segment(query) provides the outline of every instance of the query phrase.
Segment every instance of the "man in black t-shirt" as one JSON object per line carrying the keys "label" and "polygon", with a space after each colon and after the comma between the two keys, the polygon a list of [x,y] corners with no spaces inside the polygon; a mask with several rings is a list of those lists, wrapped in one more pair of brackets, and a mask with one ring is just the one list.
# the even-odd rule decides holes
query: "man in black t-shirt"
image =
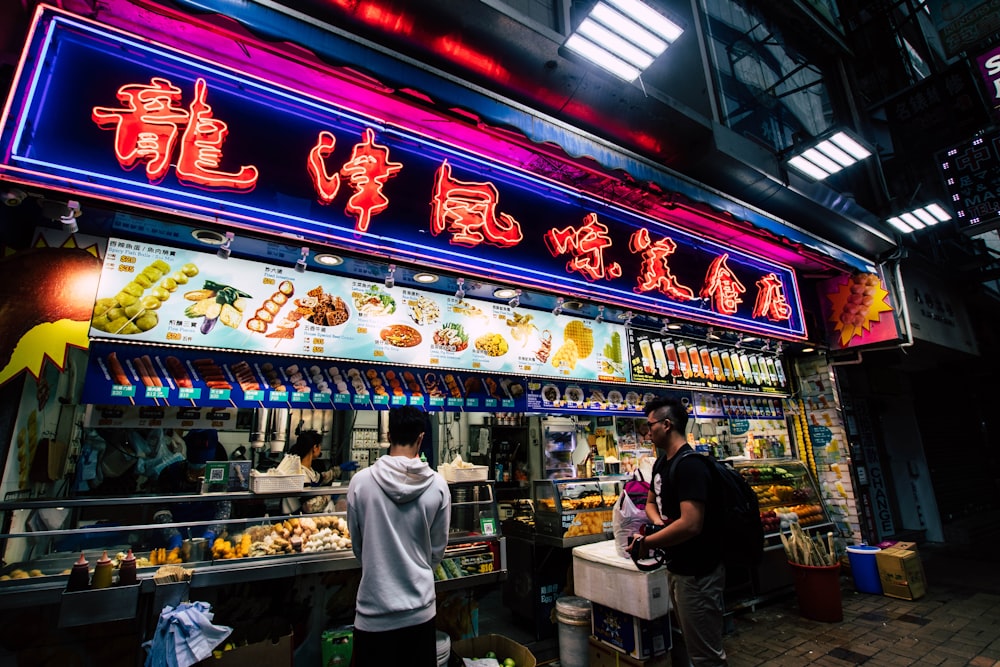
{"label": "man in black t-shirt", "polygon": [[723,628],[725,568],[722,561],[723,515],[721,505],[721,489],[714,483],[710,467],[698,456],[688,456],[678,461],[671,486],[669,470],[676,457],[691,449],[686,442],[687,410],[677,399],[663,398],[646,403],[645,410],[652,440],[659,456],[654,469],[645,511],[651,522],[664,527],[649,536],[636,536],[633,545],[641,559],[653,548],[666,550],[669,585],[675,613],[691,663],[694,667],[728,665],[722,639]]}

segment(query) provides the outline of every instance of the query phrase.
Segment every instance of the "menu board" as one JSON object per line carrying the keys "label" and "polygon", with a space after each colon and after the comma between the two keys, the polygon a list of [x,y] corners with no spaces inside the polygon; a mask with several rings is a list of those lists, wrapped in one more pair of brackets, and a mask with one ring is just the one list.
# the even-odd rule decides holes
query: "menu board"
{"label": "menu board", "polygon": [[90,358],[84,383],[83,401],[94,404],[197,407],[273,407],[321,409],[379,409],[407,405],[438,411],[525,411],[525,380],[518,378],[459,371],[444,371],[302,357],[257,355],[149,346],[123,346],[96,340],[90,347]]}
{"label": "menu board", "polygon": [[668,395],[675,396],[687,404],[690,400],[690,393],[638,391],[635,387],[574,382],[542,381],[528,378],[527,385],[526,407],[529,412],[556,412],[570,414],[611,414],[643,416],[645,403],[654,399]]}
{"label": "menu board", "polygon": [[782,360],[776,355],[747,349],[629,329],[630,376],[632,382],[656,385],[698,387],[770,393],[786,393],[789,387]]}
{"label": "menu board", "polygon": [[695,392],[692,396],[695,416],[707,418],[720,418],[743,419],[747,418],[764,419],[784,419],[784,414],[780,399],[763,396],[742,396],[700,392]]}
{"label": "menu board", "polygon": [[299,273],[290,268],[119,239],[109,239],[90,331],[93,338],[98,338],[312,357],[333,357],[393,365],[610,382],[625,382],[623,326],[451,296],[313,272]]}

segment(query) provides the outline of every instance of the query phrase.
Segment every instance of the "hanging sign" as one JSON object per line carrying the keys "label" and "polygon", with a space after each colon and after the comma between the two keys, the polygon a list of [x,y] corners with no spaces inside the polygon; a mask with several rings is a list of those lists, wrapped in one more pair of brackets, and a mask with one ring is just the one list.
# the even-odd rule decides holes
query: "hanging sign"
{"label": "hanging sign", "polygon": [[691,230],[690,220],[664,221],[482,156],[483,146],[454,146],[446,129],[436,138],[351,110],[352,90],[330,77],[327,100],[319,100],[146,40],[52,9],[39,10],[1,127],[0,173],[34,184],[70,190],[172,214],[177,213],[271,233],[287,234],[363,253],[387,255],[439,269],[481,275],[543,290],[558,284],[565,293],[643,311],[670,314],[779,337],[805,338],[805,328],[795,272],[788,266],[705,238]]}

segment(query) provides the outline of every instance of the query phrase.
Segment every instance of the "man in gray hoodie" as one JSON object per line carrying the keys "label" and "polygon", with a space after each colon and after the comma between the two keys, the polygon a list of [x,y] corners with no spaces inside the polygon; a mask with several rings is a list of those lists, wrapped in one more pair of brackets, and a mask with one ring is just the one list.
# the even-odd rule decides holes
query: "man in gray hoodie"
{"label": "man in gray hoodie", "polygon": [[353,657],[353,667],[384,667],[388,665],[435,667],[437,663],[435,619],[436,603],[433,569],[442,561],[449,534],[451,499],[447,481],[419,458],[425,425],[424,413],[408,406],[390,409],[388,428],[390,450],[370,467],[357,472],[350,482],[348,494],[348,522],[354,554],[363,568],[356,604]]}

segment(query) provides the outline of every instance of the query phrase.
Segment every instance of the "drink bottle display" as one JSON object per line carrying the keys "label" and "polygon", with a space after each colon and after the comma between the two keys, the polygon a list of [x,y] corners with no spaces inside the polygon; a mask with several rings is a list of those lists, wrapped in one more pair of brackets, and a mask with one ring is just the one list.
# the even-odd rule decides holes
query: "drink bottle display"
{"label": "drink bottle display", "polygon": [[666,377],[669,372],[667,360],[663,344],[660,340],[654,340],[652,343],[652,350],[659,377]]}

